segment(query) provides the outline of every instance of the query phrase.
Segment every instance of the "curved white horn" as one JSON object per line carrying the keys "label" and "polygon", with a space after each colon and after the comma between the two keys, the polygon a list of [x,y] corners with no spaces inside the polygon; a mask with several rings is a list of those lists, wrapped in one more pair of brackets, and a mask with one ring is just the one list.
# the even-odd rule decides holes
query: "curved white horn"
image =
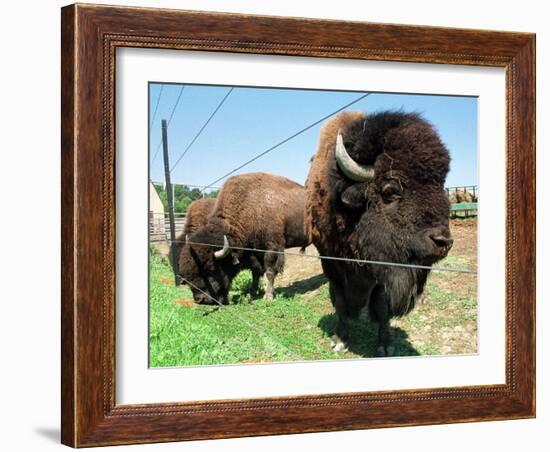
{"label": "curved white horn", "polygon": [[217,259],[221,259],[225,257],[229,254],[230,250],[230,248],[228,240],[225,234],[224,237],[224,244],[222,249],[215,252],[214,253],[214,257]]}
{"label": "curved white horn", "polygon": [[335,155],[338,166],[347,177],[352,180],[358,182],[363,182],[371,180],[374,178],[374,167],[371,165],[361,165],[354,161],[348,153],[344,145],[342,134],[338,133],[336,144]]}

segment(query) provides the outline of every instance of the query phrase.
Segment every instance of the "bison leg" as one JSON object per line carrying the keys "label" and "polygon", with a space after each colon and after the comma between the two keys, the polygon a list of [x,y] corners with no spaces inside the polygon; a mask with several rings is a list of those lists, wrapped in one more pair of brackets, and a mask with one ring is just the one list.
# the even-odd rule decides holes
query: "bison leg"
{"label": "bison leg", "polygon": [[347,350],[346,342],[349,337],[349,318],[346,306],[345,295],[342,289],[337,286],[332,282],[330,282],[329,289],[332,304],[335,308],[338,320],[335,334],[331,339],[331,344],[333,351],[338,352]]}
{"label": "bison leg", "polygon": [[264,296],[264,299],[268,300],[272,300],[273,299],[273,295],[274,281],[276,275],[272,272],[267,270],[266,275],[266,288]]}
{"label": "bison leg", "polygon": [[264,299],[269,300],[273,300],[274,281],[277,274],[283,269],[284,265],[284,254],[275,253],[267,252],[264,258],[264,263],[266,270],[266,288],[265,292]]}
{"label": "bison leg", "polygon": [[382,357],[394,355],[395,348],[393,344],[393,331],[390,326],[389,322],[391,317],[389,307],[389,300],[383,288],[379,286],[374,290],[372,298],[371,305],[378,323],[378,339],[377,356]]}
{"label": "bison leg", "polygon": [[258,293],[259,285],[259,281],[262,273],[258,271],[254,270],[252,272],[252,278],[251,293],[252,297],[257,297]]}

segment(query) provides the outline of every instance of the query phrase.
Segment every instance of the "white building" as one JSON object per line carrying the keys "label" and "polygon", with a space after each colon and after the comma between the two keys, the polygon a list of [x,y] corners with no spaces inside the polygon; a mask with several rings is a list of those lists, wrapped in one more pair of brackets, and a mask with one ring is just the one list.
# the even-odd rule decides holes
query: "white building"
{"label": "white building", "polygon": [[150,181],[149,188],[149,233],[152,238],[156,236],[160,236],[164,239],[165,232],[164,227],[164,220],[165,216],[164,207],[162,202],[160,198],[154,185]]}

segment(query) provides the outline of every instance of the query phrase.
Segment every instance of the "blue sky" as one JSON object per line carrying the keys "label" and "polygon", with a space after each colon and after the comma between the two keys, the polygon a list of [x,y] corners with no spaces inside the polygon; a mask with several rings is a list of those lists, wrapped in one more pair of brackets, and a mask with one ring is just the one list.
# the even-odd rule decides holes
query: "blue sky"
{"label": "blue sky", "polygon": [[[207,185],[268,148],[364,94],[357,92],[235,87],[221,107],[171,174],[172,182],[191,185]],[[348,109],[369,113],[389,109],[419,112],[435,126],[451,154],[451,170],[447,179],[447,187],[477,184],[477,99],[473,97],[373,93]],[[228,92],[231,87],[194,85],[186,85],[168,128],[168,143],[170,166],[174,164]],[[264,171],[284,176],[303,184],[308,174],[310,158],[316,150],[321,123],[235,173]],[[169,119],[183,85],[149,83],[149,121],[153,120],[150,129],[150,176],[153,181],[164,181],[162,149],[157,153],[161,137],[161,119]]]}

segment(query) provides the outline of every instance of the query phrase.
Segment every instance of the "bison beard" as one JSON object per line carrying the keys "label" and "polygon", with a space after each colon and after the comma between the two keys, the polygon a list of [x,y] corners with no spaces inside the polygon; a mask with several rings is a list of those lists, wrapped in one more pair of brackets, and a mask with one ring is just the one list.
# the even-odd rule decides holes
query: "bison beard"
{"label": "bison beard", "polygon": [[[383,112],[367,117],[361,113],[344,112],[328,122],[322,129],[318,150],[313,158],[306,186],[307,193],[306,208],[311,237],[320,254],[339,257],[428,266],[444,257],[452,244],[448,227],[449,203],[444,190],[444,183],[449,167],[449,155],[434,129],[418,115],[399,112]],[[422,292],[429,272],[425,269],[323,260],[323,270],[330,283],[330,296],[338,317],[334,349],[341,350],[349,337],[349,319],[358,317],[362,309],[367,307],[371,318],[379,323],[379,345],[376,354],[389,357],[394,351],[389,321],[391,317],[405,315],[411,311]]]}

